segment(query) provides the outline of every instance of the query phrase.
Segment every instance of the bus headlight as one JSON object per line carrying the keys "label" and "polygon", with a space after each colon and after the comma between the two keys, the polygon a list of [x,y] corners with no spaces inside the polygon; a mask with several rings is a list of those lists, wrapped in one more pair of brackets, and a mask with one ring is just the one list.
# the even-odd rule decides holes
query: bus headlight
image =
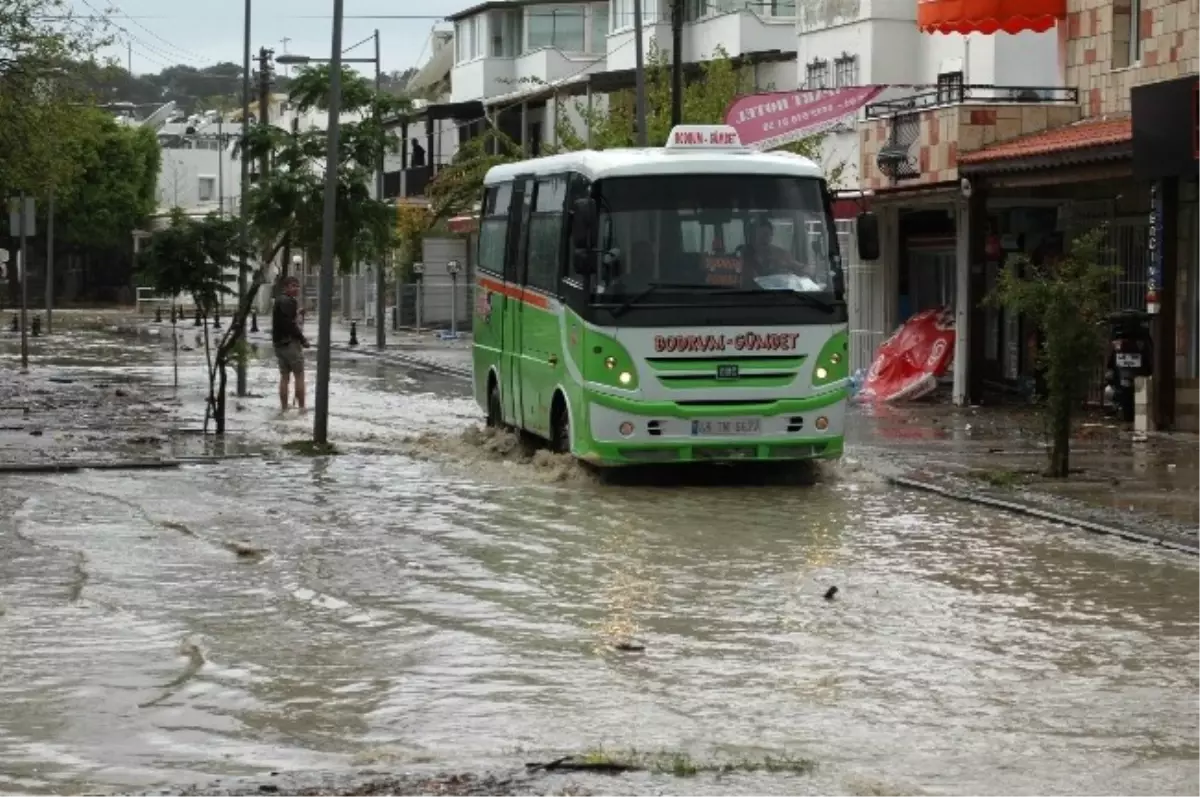
{"label": "bus headlight", "polygon": [[821,416],[816,419],[815,424],[816,429],[820,431],[827,430],[829,422],[827,416]]}
{"label": "bus headlight", "polygon": [[606,368],[610,369],[614,369],[616,366],[616,361],[615,357],[610,356],[605,359],[604,363]]}
{"label": "bus headlight", "polygon": [[813,387],[822,388],[835,383],[841,383],[848,379],[848,345],[849,341],[847,332],[841,331],[831,336],[825,343],[814,360],[812,375]]}
{"label": "bus headlight", "polygon": [[623,385],[628,385],[632,382],[633,376],[630,372],[626,371],[622,371],[618,377],[618,381]]}

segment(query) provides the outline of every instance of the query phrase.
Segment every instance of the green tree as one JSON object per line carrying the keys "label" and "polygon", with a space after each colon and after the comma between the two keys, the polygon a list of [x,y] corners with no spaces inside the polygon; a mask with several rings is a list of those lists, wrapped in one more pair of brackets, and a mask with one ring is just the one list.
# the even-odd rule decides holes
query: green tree
{"label": "green tree", "polygon": [[67,183],[56,186],[58,242],[67,248],[101,254],[128,251],[130,231],[141,226],[156,209],[157,181],[160,169],[161,152],[153,132],[149,128],[122,126],[110,114],[94,109],[78,109],[80,120],[71,137],[59,142],[65,153],[78,167],[77,175]]}
{"label": "green tree", "polygon": [[[44,202],[53,188],[76,179],[80,167],[62,143],[75,137],[82,122],[75,103],[84,98],[75,88],[64,68],[72,57],[86,57],[103,41],[97,23],[77,18],[67,0],[0,0],[0,120],[0,189],[6,197],[22,192]],[[18,289],[15,269],[8,270],[10,295]]]}
{"label": "green tree", "polygon": [[[479,199],[487,170],[497,164],[521,160],[521,147],[493,127],[460,147],[451,164],[441,170],[429,186],[428,192],[435,222],[470,210]],[[754,77],[751,69],[736,65],[723,48],[717,48],[712,59],[701,63],[699,76],[685,82],[681,120],[685,124],[722,124],[729,104],[739,96],[754,92]],[[620,91],[607,95],[607,102],[589,110],[581,100],[573,101],[575,113],[582,121],[584,130],[590,130],[590,146],[597,150],[636,146],[636,115],[634,91]],[[656,47],[646,57],[647,143],[651,146],[664,146],[671,128],[671,64]],[[558,147],[542,147],[548,155],[553,151],[577,151],[588,147],[587,137],[576,128],[565,102],[556,102],[557,114],[555,125]],[[812,136],[775,149],[794,152],[819,161],[822,136]],[[839,164],[830,169],[829,180],[835,184],[845,165]],[[537,81],[524,80],[525,85],[544,85]]]}
{"label": "green tree", "polygon": [[1108,340],[1103,324],[1110,311],[1115,268],[1103,265],[1106,230],[1099,228],[1075,238],[1064,256],[1052,262],[1036,265],[1025,254],[1010,257],[993,292],[985,299],[985,303],[1026,317],[1035,323],[1043,340],[1037,363],[1044,376],[1046,393],[1045,418],[1050,441],[1049,464],[1046,476],[1066,479],[1070,469],[1070,440],[1074,412],[1082,403],[1097,363],[1103,355]]}
{"label": "green tree", "polygon": [[[211,415],[218,435],[224,434],[226,422],[227,371],[233,356],[244,356],[244,325],[238,322],[236,312],[215,349],[211,344],[209,316],[217,311],[224,298],[233,295],[230,274],[235,273],[243,253],[240,247],[240,225],[237,219],[211,214],[200,220],[191,219],[178,209],[172,212],[167,226],[152,233],[148,244],[139,257],[139,277],[162,296],[189,295],[200,313],[203,324],[209,391],[205,420],[205,430]],[[249,308],[249,303],[243,303],[238,309]]]}
{"label": "green tree", "polygon": [[[380,157],[399,148],[394,135],[383,129],[381,121],[409,107],[407,101],[384,93],[376,94],[366,79],[347,68],[342,74],[343,118],[340,129],[335,250],[339,265],[346,269],[359,260],[381,261],[392,248],[396,214],[390,203],[370,197]],[[270,125],[255,124],[241,150],[254,160],[267,158],[272,165],[266,178],[258,181],[248,195],[248,209],[257,247],[264,262],[271,262],[285,246],[312,251],[321,249],[327,132],[316,129],[291,133]],[[300,110],[328,107],[330,69],[323,65],[301,69],[293,79],[289,96]]]}

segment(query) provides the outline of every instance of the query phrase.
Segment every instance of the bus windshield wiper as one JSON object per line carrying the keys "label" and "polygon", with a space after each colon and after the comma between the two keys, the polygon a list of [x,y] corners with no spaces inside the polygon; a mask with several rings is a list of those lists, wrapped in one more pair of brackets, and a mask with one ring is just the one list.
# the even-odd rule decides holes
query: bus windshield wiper
{"label": "bus windshield wiper", "polygon": [[712,291],[721,290],[721,286],[713,286],[705,284],[655,282],[649,284],[646,288],[623,301],[611,314],[615,317],[619,317],[629,310],[633,305],[639,303],[654,292],[663,289]]}

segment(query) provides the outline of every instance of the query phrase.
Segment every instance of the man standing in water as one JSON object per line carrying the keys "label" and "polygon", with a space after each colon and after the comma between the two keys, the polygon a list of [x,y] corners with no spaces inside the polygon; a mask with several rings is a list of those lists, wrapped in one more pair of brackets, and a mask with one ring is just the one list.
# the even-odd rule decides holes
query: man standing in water
{"label": "man standing in water", "polygon": [[280,371],[279,395],[282,411],[286,411],[289,405],[289,376],[295,377],[295,403],[303,413],[306,408],[306,402],[303,349],[310,346],[300,326],[301,317],[297,297],[300,287],[299,279],[289,275],[283,282],[283,292],[275,301],[272,320],[272,339]]}

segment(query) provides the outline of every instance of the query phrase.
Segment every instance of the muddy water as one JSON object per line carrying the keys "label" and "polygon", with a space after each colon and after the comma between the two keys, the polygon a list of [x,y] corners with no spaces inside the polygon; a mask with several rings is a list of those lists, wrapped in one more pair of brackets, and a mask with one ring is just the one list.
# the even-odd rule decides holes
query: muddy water
{"label": "muddy water", "polygon": [[[617,790],[728,793],[1196,793],[1197,571],[1194,563],[889,490],[850,467],[809,488],[611,486],[552,456],[524,456],[512,441],[428,430],[394,454],[253,462],[133,476],[105,473],[0,480],[0,791],[146,787],[295,769],[483,769],[597,749],[682,752],[697,762],[805,758],[818,766],[808,775],[737,774],[723,780],[634,776]],[[626,639],[646,645],[641,655],[613,650]]]}
{"label": "muddy water", "polygon": [[[272,771],[483,770],[599,749],[685,755],[698,765],[800,758],[817,764],[809,775],[736,773],[720,780],[643,775],[583,782],[600,792],[749,793],[1197,793],[1197,563],[891,489],[851,465],[823,471],[815,485],[698,479],[692,484],[605,483],[563,459],[469,429],[475,409],[454,382],[341,357],[331,391],[334,435],[346,454],[322,460],[282,456],[156,473],[0,477],[0,791],[53,792],[180,785]],[[231,420],[236,438],[267,453],[307,432],[309,420],[276,412],[270,359],[261,355],[250,368],[252,398],[236,402]],[[76,373],[112,372],[166,384],[171,369],[147,342],[108,351],[81,339],[69,352],[46,352],[39,364]],[[200,418],[195,367],[185,367],[179,423]],[[640,654],[614,649],[629,641],[646,647]]]}

